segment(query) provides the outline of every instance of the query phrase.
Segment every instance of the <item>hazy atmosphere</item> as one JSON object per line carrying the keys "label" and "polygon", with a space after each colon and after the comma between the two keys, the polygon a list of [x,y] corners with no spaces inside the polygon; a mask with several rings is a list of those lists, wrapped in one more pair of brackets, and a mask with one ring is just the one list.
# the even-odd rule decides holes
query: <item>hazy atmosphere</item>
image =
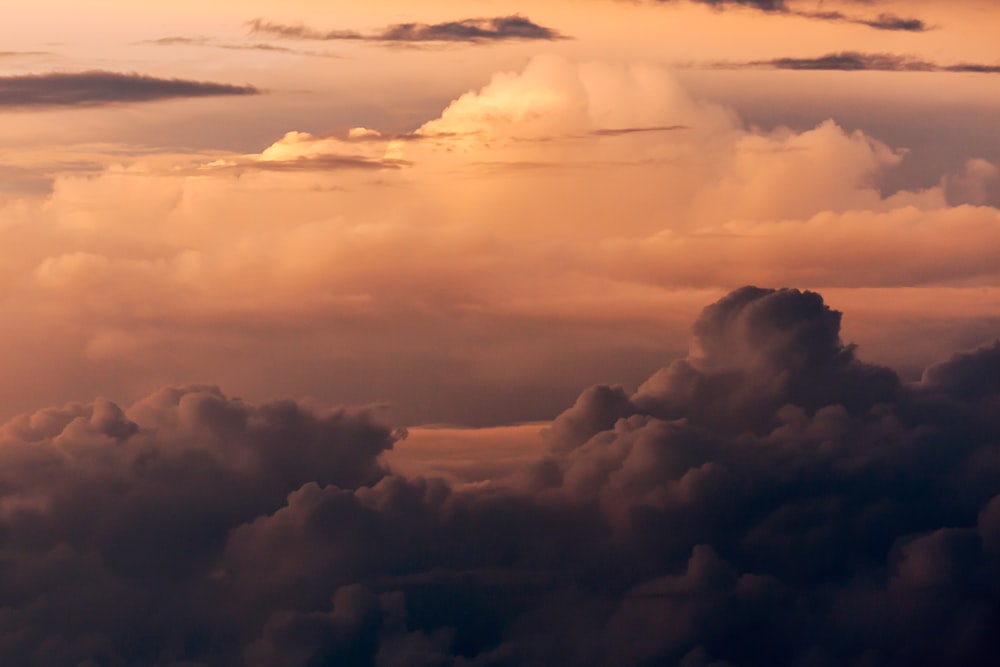
{"label": "hazy atmosphere", "polygon": [[0,27],[0,513],[0,664],[80,667],[662,665],[681,667],[987,665],[1000,653],[1000,254],[1000,4],[990,0],[436,0],[228,0],[153,2],[40,0],[8,10]]}

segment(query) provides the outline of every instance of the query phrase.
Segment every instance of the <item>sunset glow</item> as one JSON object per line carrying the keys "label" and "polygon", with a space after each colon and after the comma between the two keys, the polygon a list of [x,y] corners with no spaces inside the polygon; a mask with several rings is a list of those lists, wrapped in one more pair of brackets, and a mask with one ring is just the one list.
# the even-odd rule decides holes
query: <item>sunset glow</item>
{"label": "sunset glow", "polygon": [[1000,652],[1000,173],[1000,5],[992,0],[534,0],[211,1],[42,0],[9,10],[0,26],[0,555],[0,663],[15,665],[682,665],[986,665]]}

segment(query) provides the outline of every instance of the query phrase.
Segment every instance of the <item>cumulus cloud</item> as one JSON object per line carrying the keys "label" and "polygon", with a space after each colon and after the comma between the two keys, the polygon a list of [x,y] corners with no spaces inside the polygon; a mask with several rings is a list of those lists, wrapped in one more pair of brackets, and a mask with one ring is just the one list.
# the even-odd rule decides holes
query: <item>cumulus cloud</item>
{"label": "cumulus cloud", "polygon": [[521,14],[489,18],[474,18],[438,23],[404,23],[387,26],[373,33],[363,33],[351,30],[336,30],[324,31],[302,25],[291,25],[273,22],[262,19],[255,19],[248,22],[251,33],[284,39],[330,41],[366,41],[388,43],[427,43],[440,42],[477,43],[491,43],[514,40],[557,40],[566,38],[555,30],[537,24]]}
{"label": "cumulus cloud", "polygon": [[[684,326],[702,304],[752,276],[767,283],[829,288],[885,288],[892,311],[868,308],[855,319],[865,324],[864,344],[925,328],[913,345],[882,345],[912,374],[961,343],[966,321],[985,332],[1000,302],[977,291],[994,280],[1000,229],[990,160],[976,161],[927,190],[883,192],[884,178],[907,161],[906,150],[830,121],[805,129],[747,127],[732,110],[693,98],[668,71],[647,64],[579,63],[544,55],[457,98],[436,118],[405,134],[360,127],[327,133],[285,132],[256,152],[148,156],[65,150],[48,156],[8,153],[12,186],[0,202],[0,311],[8,325],[0,333],[2,369],[26,382],[0,387],[0,406],[5,415],[45,402],[105,391],[131,400],[150,387],[205,378],[258,400],[277,393],[306,391],[329,401],[388,401],[405,423],[453,422],[483,426],[548,418],[583,386],[604,379],[636,384],[651,364],[685,346]],[[841,290],[837,303],[852,308],[865,298],[860,290]],[[37,168],[93,163],[102,169],[42,173]],[[268,373],[257,373],[244,359],[268,359]],[[428,378],[442,391],[426,393]]]}
{"label": "cumulus cloud", "polygon": [[744,287],[707,307],[695,323],[691,349],[633,392],[617,387],[591,387],[543,433],[547,449],[481,484],[456,486],[442,479],[400,475],[386,467],[381,454],[408,444],[370,412],[320,409],[289,401],[254,406],[205,386],[161,391],[124,408],[105,400],[24,414],[0,427],[0,558],[3,562],[0,658],[12,664],[311,665],[514,665],[567,663],[583,665],[985,664],[999,647],[994,629],[1000,620],[1000,450],[999,342],[959,354],[929,368],[920,382],[904,383],[889,369],[865,363],[840,336],[841,317],[817,293]]}
{"label": "cumulus cloud", "polygon": [[28,108],[95,106],[110,104],[146,102],[178,98],[191,98],[211,96],[255,95],[261,92],[252,86],[241,86],[228,84],[177,79],[166,79],[137,74],[100,71],[94,71],[17,75],[0,77],[0,108],[16,109]]}

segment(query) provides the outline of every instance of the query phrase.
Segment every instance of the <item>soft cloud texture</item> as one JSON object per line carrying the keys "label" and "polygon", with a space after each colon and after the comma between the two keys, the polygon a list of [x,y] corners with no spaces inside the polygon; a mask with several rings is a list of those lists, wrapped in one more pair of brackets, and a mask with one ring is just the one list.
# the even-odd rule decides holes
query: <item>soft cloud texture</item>
{"label": "soft cloud texture", "polygon": [[[496,74],[486,86],[458,97],[439,116],[411,132],[394,133],[362,128],[328,134],[289,131],[258,153],[103,157],[99,173],[53,173],[32,192],[8,194],[0,236],[0,275],[4,276],[5,345],[22,353],[0,357],[4,370],[27,381],[3,396],[8,411],[28,408],[53,392],[69,401],[107,386],[114,395],[137,397],[152,387],[195,379],[232,386],[260,401],[276,393],[394,403],[402,421],[488,424],[547,418],[581,386],[605,378],[637,383],[646,367],[683,346],[683,323],[701,304],[752,274],[765,281],[824,287],[931,289],[943,283],[971,290],[955,302],[966,309],[928,327],[997,316],[1000,304],[971,297],[997,275],[990,249],[1000,242],[991,161],[979,159],[930,189],[882,194],[878,182],[906,159],[906,152],[830,121],[806,130],[752,128],[725,107],[693,99],[669,74],[657,66],[573,62],[549,55],[535,59],[522,71]],[[867,331],[888,337],[931,312],[924,301]],[[959,342],[936,334],[937,348],[903,361],[918,369]],[[266,374],[236,361],[247,357],[269,359]],[[426,395],[427,381],[447,389],[439,396]],[[851,307],[853,296],[842,291],[837,305]],[[83,158],[68,153],[57,162],[72,165]]]}
{"label": "soft cloud texture", "polygon": [[657,373],[635,392],[606,386],[589,389],[543,433],[548,449],[475,485],[453,486],[444,480],[402,476],[387,469],[379,454],[409,444],[367,411],[321,410],[288,401],[255,406],[200,387],[161,391],[123,409],[105,400],[24,414],[0,427],[0,512],[5,610],[0,629],[0,657],[13,664],[83,663],[195,665],[521,665],[566,661],[582,665],[983,664],[996,650],[1000,572],[998,489],[998,343],[962,353],[929,368],[920,382],[905,384],[889,369],[864,363],[839,337],[840,317],[816,293],[745,287],[708,306],[695,324],[691,353]]}

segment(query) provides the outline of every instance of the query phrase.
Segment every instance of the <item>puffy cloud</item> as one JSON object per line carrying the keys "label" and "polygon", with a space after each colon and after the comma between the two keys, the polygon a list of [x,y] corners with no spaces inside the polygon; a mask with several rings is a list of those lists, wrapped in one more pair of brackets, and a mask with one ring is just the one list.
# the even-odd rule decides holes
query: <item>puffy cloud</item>
{"label": "puffy cloud", "polygon": [[158,392],[124,409],[104,400],[21,415],[0,428],[0,559],[3,563],[0,657],[13,664],[180,664],[512,665],[566,662],[583,665],[982,664],[998,649],[994,627],[1000,619],[1000,496],[997,343],[929,367],[920,383],[903,383],[889,369],[865,364],[840,337],[840,317],[817,293],[745,287],[708,306],[695,324],[691,351],[634,392],[608,387],[589,388],[544,434],[549,450],[475,486],[392,473],[380,457],[401,437],[366,411],[323,410],[288,401],[257,406],[199,387]]}
{"label": "puffy cloud", "polygon": [[[586,385],[602,380],[636,386],[648,367],[684,346],[684,326],[702,302],[750,280],[813,287],[888,288],[940,296],[939,285],[964,287],[961,299],[947,298],[950,320],[927,324],[918,345],[931,348],[899,360],[914,372],[952,349],[961,322],[997,316],[998,301],[979,298],[975,288],[991,284],[997,270],[991,254],[1000,233],[988,162],[982,159],[926,190],[883,193],[884,176],[906,162],[906,152],[829,120],[807,130],[749,128],[729,109],[693,98],[668,72],[649,64],[577,63],[544,55],[465,94],[412,133],[358,127],[330,133],[286,132],[254,154],[96,155],[97,149],[45,159],[61,171],[45,173],[47,195],[4,199],[0,229],[0,310],[9,324],[1,334],[0,369],[25,381],[0,391],[3,413],[104,392],[130,401],[154,385],[216,381],[256,400],[278,393],[310,393],[331,402],[358,400],[393,402],[405,423],[457,422],[480,425],[548,418]],[[908,311],[894,310],[889,326],[874,326],[871,313],[855,318],[883,337],[941,310],[926,298]],[[12,168],[31,171],[39,156],[11,155]],[[862,297],[841,289],[837,304],[853,308]],[[243,363],[246,357],[267,359],[267,374]],[[422,387],[428,379],[442,390],[431,396]],[[67,166],[97,163],[92,173]],[[882,346],[899,354],[918,347]]]}

